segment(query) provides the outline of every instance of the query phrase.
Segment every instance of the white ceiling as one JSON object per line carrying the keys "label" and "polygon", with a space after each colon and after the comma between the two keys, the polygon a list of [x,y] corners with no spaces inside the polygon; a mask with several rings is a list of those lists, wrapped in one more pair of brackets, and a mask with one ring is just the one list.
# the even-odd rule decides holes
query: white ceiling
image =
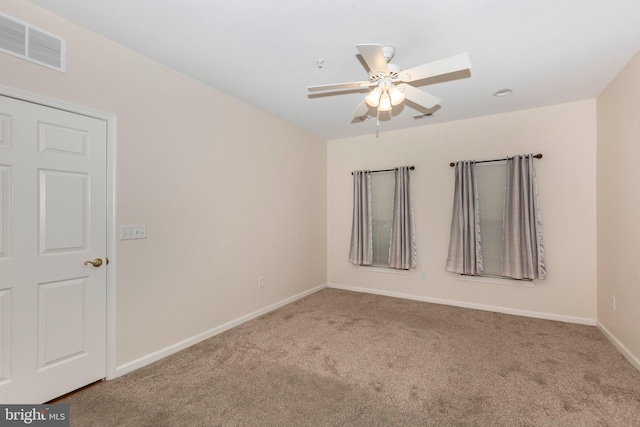
{"label": "white ceiling", "polygon": [[[640,0],[305,0],[108,0],[29,0],[35,4],[324,138],[331,139],[376,133],[376,118],[352,123],[351,115],[365,95],[361,93],[345,93],[328,96],[310,97],[306,86],[366,80],[367,72],[357,55],[356,44],[365,43],[391,44],[397,49],[393,62],[406,69],[463,52],[468,52],[473,65],[470,76],[446,81],[438,80],[418,87],[442,99],[441,107],[430,117],[414,120],[413,115],[423,113],[408,106],[395,107],[390,118],[381,117],[380,132],[579,100],[595,98],[640,48]],[[513,88],[513,95],[498,98],[491,95],[501,88]],[[324,59],[323,69],[317,66],[316,59]]]}

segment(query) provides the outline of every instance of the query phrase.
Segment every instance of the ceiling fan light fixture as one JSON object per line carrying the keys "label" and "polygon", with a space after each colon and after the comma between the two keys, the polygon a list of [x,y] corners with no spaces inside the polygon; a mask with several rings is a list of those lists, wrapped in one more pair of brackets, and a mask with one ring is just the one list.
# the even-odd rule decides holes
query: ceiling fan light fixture
{"label": "ceiling fan light fixture", "polygon": [[365,101],[369,106],[374,107],[378,107],[380,100],[382,92],[382,90],[378,87],[374,89],[366,96]]}
{"label": "ceiling fan light fixture", "polygon": [[399,89],[394,86],[390,88],[388,92],[390,97],[390,101],[392,106],[395,106],[403,102],[406,97],[404,93]]}
{"label": "ceiling fan light fixture", "polygon": [[390,111],[392,108],[391,99],[388,93],[389,92],[385,92],[381,95],[380,100],[380,102],[378,107],[378,111]]}
{"label": "ceiling fan light fixture", "polygon": [[471,68],[471,63],[467,52],[427,63],[402,71],[401,67],[390,62],[395,50],[390,46],[383,46],[373,43],[355,45],[368,71],[368,80],[333,84],[317,85],[308,87],[309,92],[345,90],[363,90],[369,87],[369,91],[352,114],[353,119],[360,119],[367,116],[372,108],[377,108],[377,113],[391,111],[393,106],[397,106],[407,100],[411,107],[419,107],[430,110],[441,103],[441,99],[415,87],[413,82],[453,73]]}

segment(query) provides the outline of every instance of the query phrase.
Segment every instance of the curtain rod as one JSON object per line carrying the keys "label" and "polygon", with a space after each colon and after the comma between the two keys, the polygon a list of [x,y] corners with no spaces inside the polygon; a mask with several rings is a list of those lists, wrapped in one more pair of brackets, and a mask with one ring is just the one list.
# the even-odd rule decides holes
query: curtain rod
{"label": "curtain rod", "polygon": [[[395,168],[391,169],[379,170],[375,170],[369,171],[369,173],[373,173],[388,172],[394,171],[397,169]],[[410,166],[409,168],[410,170],[414,170],[415,168],[414,166]],[[350,173],[353,175],[353,172]]]}
{"label": "curtain rod", "polygon": [[[481,163],[494,162],[508,160],[508,158],[502,158],[500,159],[487,160],[473,162],[476,163]],[[541,159],[543,156],[543,155],[539,153],[533,156],[533,157],[537,159]],[[454,167],[456,163],[452,162],[450,164],[451,167]]]}

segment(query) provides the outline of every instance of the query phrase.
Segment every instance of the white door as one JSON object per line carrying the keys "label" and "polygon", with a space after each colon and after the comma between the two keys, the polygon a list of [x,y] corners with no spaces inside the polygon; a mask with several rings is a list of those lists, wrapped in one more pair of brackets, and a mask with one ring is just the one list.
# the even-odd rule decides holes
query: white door
{"label": "white door", "polygon": [[[0,95],[0,403],[42,403],[105,377],[106,295],[106,122],[96,119],[6,97]],[[86,262],[100,257],[105,263],[97,268]]]}

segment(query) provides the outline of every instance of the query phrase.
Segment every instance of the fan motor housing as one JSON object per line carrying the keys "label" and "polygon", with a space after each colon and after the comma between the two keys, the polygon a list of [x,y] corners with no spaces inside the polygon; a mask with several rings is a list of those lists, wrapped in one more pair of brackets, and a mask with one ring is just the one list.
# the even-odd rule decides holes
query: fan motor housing
{"label": "fan motor housing", "polygon": [[388,63],[387,66],[389,70],[389,74],[385,76],[386,75],[379,74],[381,75],[372,74],[374,73],[369,72],[369,82],[373,82],[377,81],[386,77],[391,77],[389,78],[396,79],[399,75],[399,74],[402,70],[402,69],[399,65],[391,63]]}
{"label": "fan motor housing", "polygon": [[380,48],[387,63],[389,63],[395,54],[395,48],[392,46],[387,46],[389,45],[385,46],[381,46]]}

